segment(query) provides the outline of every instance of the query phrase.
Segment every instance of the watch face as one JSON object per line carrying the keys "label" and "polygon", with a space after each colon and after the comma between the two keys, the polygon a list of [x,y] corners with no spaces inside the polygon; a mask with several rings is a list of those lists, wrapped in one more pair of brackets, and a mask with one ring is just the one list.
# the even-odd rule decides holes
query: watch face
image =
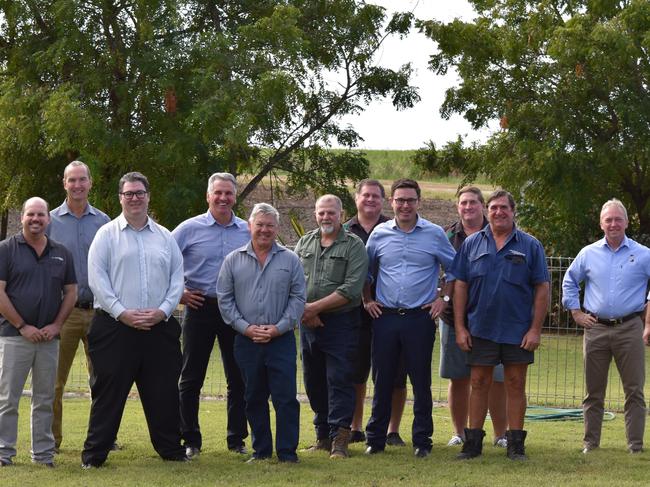
{"label": "watch face", "polygon": [[442,297],[445,302],[449,302],[450,301],[450,297],[446,295],[445,295]]}

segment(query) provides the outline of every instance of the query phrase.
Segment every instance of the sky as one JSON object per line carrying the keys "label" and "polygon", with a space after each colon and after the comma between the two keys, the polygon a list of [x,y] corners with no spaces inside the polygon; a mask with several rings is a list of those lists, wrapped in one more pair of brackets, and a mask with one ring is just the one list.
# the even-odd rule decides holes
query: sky
{"label": "sky", "polygon": [[[485,130],[476,131],[458,114],[447,120],[441,118],[439,110],[444,98],[445,90],[457,84],[458,80],[456,73],[451,70],[444,76],[438,76],[428,69],[429,56],[436,51],[435,43],[413,29],[408,36],[402,39],[395,37],[387,39],[378,54],[377,60],[380,65],[396,69],[406,62],[411,62],[414,69],[412,84],[418,87],[421,100],[414,108],[398,111],[393,107],[389,98],[371,103],[362,114],[343,118],[342,122],[352,124],[364,139],[358,147],[362,149],[416,149],[422,147],[431,139],[439,148],[449,141],[455,140],[460,133],[466,141],[484,141],[489,133]],[[467,0],[368,0],[368,2],[386,7],[388,18],[396,11],[412,11],[416,18],[450,21],[456,18],[471,20],[475,15]]]}

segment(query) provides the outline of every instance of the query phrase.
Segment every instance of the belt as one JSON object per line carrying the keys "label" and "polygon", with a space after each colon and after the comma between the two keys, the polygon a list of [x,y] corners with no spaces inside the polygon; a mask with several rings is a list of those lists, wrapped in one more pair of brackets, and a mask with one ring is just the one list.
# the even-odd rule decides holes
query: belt
{"label": "belt", "polygon": [[218,300],[217,297],[214,297],[204,296],[204,303],[209,304],[214,304],[214,305],[218,304]]}
{"label": "belt", "polygon": [[93,302],[76,302],[75,304],[75,308],[85,309],[88,310],[93,309]]}
{"label": "belt", "polygon": [[595,318],[596,318],[597,322],[604,325],[609,326],[615,326],[631,320],[640,316],[642,312],[637,312],[618,318],[614,318],[608,319],[599,317],[591,312],[586,312]]}
{"label": "belt", "polygon": [[427,311],[420,308],[397,308],[381,307],[382,314],[396,314],[402,316],[410,314],[414,314],[420,312]]}

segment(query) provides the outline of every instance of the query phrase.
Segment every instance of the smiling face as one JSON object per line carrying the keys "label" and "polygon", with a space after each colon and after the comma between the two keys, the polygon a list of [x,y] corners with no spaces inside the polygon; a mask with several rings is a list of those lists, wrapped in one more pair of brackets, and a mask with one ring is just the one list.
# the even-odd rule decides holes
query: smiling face
{"label": "smiling face", "polygon": [[490,201],[488,205],[488,215],[487,217],[493,233],[499,233],[501,234],[509,232],[514,228],[514,211],[507,196],[503,196]]}
{"label": "smiling face", "polygon": [[378,219],[382,209],[383,201],[381,190],[378,186],[374,185],[366,184],[360,188],[360,192],[355,195],[355,202],[358,213],[363,215],[370,219]]}
{"label": "smiling face", "polygon": [[36,239],[43,236],[50,221],[50,217],[46,202],[39,198],[30,198],[25,204],[24,208],[21,214],[21,222],[24,236],[28,239]]}
{"label": "smiling face", "polygon": [[316,220],[322,234],[330,235],[338,231],[341,226],[342,210],[334,199],[325,198],[318,201],[316,205],[315,212]]}
{"label": "smiling face", "polygon": [[145,192],[142,198],[140,198],[134,194],[132,198],[129,198],[123,194],[120,195],[120,202],[124,216],[130,222],[141,221],[146,218],[148,209],[149,195],[144,185],[141,181],[137,181],[133,182],[124,182],[121,192],[124,193],[135,193],[139,191]]}
{"label": "smiling face", "polygon": [[414,188],[399,188],[394,191],[390,201],[397,222],[400,228],[404,228],[408,229],[413,227],[417,221],[417,212],[420,205],[420,201]]}
{"label": "smiling face", "polygon": [[600,219],[600,226],[604,233],[606,240],[611,246],[618,247],[625,237],[625,231],[628,225],[628,221],[622,209],[616,206],[612,205],[607,207],[601,212]]}
{"label": "smiling face", "polygon": [[236,201],[236,189],[232,182],[219,179],[215,179],[212,184],[211,189],[207,194],[206,198],[209,206],[209,210],[216,221],[223,223],[230,221],[232,214],[232,209]]}
{"label": "smiling face", "polygon": [[252,245],[255,250],[266,250],[271,248],[277,236],[278,228],[278,224],[274,216],[270,214],[266,214],[258,213],[252,222],[249,221],[249,228],[251,235]]}
{"label": "smiling face", "polygon": [[471,226],[475,226],[479,224],[483,221],[483,206],[477,194],[468,191],[460,195],[457,204],[457,211],[462,222],[466,225]]}
{"label": "smiling face", "polygon": [[64,188],[67,194],[67,201],[82,204],[86,204],[88,200],[88,195],[92,186],[92,182],[86,168],[82,166],[71,166],[65,172],[63,182]]}

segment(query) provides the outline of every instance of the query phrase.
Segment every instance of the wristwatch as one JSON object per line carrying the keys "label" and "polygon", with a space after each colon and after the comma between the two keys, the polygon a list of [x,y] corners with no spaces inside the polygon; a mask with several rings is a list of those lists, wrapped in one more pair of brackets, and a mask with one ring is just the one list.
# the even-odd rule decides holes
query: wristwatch
{"label": "wristwatch", "polygon": [[439,298],[440,296],[443,300],[443,301],[447,303],[450,302],[450,296],[446,295],[440,295]]}

